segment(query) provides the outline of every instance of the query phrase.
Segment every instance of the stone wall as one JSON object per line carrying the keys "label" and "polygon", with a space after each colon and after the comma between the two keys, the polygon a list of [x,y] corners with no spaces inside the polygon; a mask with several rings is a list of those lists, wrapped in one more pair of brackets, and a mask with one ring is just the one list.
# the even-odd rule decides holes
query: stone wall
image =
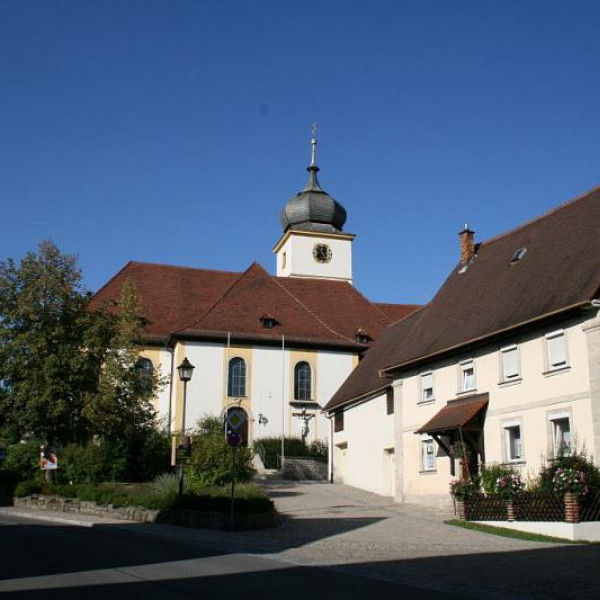
{"label": "stone wall", "polygon": [[324,462],[309,458],[304,458],[286,457],[284,461],[283,476],[286,479],[301,480],[327,480],[328,472],[328,464]]}

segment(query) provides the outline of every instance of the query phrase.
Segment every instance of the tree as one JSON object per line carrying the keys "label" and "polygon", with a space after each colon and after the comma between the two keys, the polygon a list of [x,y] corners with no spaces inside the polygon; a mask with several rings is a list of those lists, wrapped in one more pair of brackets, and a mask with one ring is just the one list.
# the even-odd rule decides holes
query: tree
{"label": "tree", "polygon": [[0,265],[0,429],[15,441],[29,437],[54,445],[89,442],[94,436],[118,446],[134,462],[145,436],[154,426],[154,412],[151,402],[161,383],[158,375],[136,368],[144,322],[133,285],[125,284],[117,306],[93,311],[88,310],[91,294],[83,288],[81,272],[74,256],[63,254],[51,241],[40,243],[37,253],[28,253],[18,266],[10,259]]}
{"label": "tree", "polygon": [[[102,356],[97,389],[92,393],[86,395],[83,413],[90,425],[92,433],[105,439],[114,441],[135,439],[146,434],[154,427],[156,415],[151,401],[163,383],[154,371],[150,372],[139,367],[140,342],[142,337],[144,320],[141,313],[139,300],[133,286],[129,281],[123,286],[118,304],[114,312],[100,311],[96,316],[96,320],[108,321],[110,334],[105,347],[96,348],[96,354]],[[96,342],[103,342],[106,331],[96,337]]]}
{"label": "tree", "polygon": [[82,277],[74,256],[62,254],[51,241],[40,243],[37,253],[27,253],[18,267],[12,259],[0,263],[0,376],[2,391],[0,395],[0,419],[7,429],[18,432],[20,436],[34,435],[51,443],[80,440],[85,437],[86,428],[82,420],[82,410],[85,393],[93,389],[95,382],[94,367],[81,346],[91,318],[86,309],[89,298],[81,283]]}

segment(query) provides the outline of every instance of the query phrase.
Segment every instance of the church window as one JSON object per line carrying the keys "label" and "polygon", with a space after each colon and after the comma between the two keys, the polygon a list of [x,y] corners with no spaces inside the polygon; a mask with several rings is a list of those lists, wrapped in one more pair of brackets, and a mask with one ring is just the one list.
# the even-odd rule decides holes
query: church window
{"label": "church window", "polygon": [[244,360],[238,356],[229,360],[228,371],[228,397],[241,397],[246,396],[246,364]]}
{"label": "church window", "polygon": [[308,362],[302,361],[296,364],[294,372],[294,398],[297,400],[312,400],[312,370]]}

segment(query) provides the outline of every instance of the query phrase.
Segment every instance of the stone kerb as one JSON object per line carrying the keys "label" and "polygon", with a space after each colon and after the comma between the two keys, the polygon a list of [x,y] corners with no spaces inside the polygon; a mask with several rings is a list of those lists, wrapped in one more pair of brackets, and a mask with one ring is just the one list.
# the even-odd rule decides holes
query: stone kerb
{"label": "stone kerb", "polygon": [[[146,523],[163,523],[176,525],[209,529],[226,530],[230,528],[230,517],[229,513],[210,511],[182,510],[169,510],[165,511],[153,510],[135,506],[100,505],[93,502],[55,496],[34,495],[26,497],[13,497],[13,506],[31,510],[38,510],[51,512],[74,513],[95,517]],[[236,513],[234,519],[234,527],[236,531],[268,528],[275,527],[277,523],[277,513],[273,511],[266,513]]]}

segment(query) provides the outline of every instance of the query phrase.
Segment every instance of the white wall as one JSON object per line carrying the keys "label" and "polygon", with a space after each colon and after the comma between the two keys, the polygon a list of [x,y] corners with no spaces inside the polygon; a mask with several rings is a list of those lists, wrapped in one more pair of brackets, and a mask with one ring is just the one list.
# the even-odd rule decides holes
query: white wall
{"label": "white wall", "polygon": [[[303,422],[298,416],[293,415],[301,410],[292,406],[294,366],[290,356],[297,356],[299,352],[276,347],[253,347],[241,353],[247,361],[247,383],[249,395],[242,406],[248,411],[250,440],[262,437],[280,437],[283,428],[286,435],[300,436]],[[234,347],[229,354],[225,344],[186,341],[177,345],[175,349],[175,367],[186,356],[195,367],[193,376],[187,388],[186,428],[193,428],[201,417],[207,414],[220,416],[228,401],[226,395],[227,357],[236,355]],[[330,424],[320,410],[350,373],[355,361],[354,355],[347,352],[319,351],[314,353],[316,366],[314,383],[318,404],[308,410],[316,415],[309,423],[308,443],[315,440],[329,440]],[[173,428],[178,427],[176,418],[182,399],[181,385],[175,371],[172,395],[172,418]],[[160,395],[161,416],[166,420],[169,409],[169,387]],[[259,423],[259,413],[266,417],[268,423]]]}
{"label": "white wall", "polygon": [[[352,281],[352,239],[323,235],[308,235],[292,232],[277,253],[277,275],[281,276],[325,278]],[[333,258],[327,263],[318,263],[313,256],[313,247],[319,243],[326,243],[331,249]],[[284,252],[286,256],[284,268],[282,263]]]}
{"label": "white wall", "polygon": [[344,431],[335,432],[333,441],[334,451],[334,480],[382,495],[393,495],[393,469],[390,463],[393,459],[390,452],[394,445],[394,414],[386,415],[386,397],[384,393],[368,401],[351,407],[344,411]]}
{"label": "white wall", "polygon": [[[549,326],[529,334],[507,338],[505,342],[486,346],[473,353],[466,353],[453,359],[431,364],[417,372],[403,375],[403,408],[404,496],[406,501],[440,504],[449,501],[448,484],[451,479],[449,458],[437,456],[435,473],[423,472],[421,468],[420,437],[414,433],[451,400],[485,392],[489,393],[489,403],[484,427],[485,455],[486,462],[505,462],[507,458],[503,436],[503,428],[509,420],[520,424],[524,459],[513,463],[525,477],[535,477],[551,452],[551,441],[549,417],[555,412],[567,412],[571,417],[571,432],[580,447],[584,445],[589,453],[595,454],[589,392],[589,376],[586,335],[582,327],[586,319],[581,318]],[[546,344],[544,334],[564,327],[568,346],[569,367],[549,373],[546,357]],[[517,381],[502,382],[500,348],[511,343],[518,344],[520,359],[520,377]],[[476,388],[471,394],[460,393],[458,362],[473,357],[475,364]],[[420,402],[420,373],[431,369],[434,374],[434,400],[426,403]]]}

